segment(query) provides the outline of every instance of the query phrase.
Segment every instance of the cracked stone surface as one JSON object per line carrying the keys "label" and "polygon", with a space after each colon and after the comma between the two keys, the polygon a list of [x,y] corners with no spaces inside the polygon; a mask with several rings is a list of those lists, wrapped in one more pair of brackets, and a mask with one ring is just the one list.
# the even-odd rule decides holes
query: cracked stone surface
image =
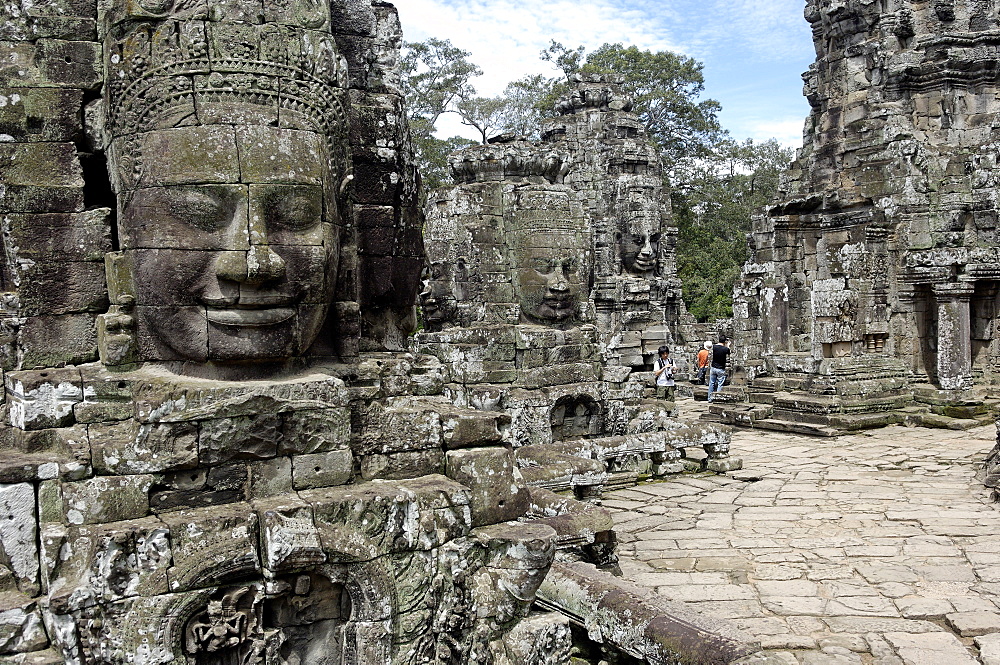
{"label": "cracked stone surface", "polygon": [[[964,432],[898,426],[830,439],[748,430],[736,431],[733,444],[745,458],[746,468],[733,474],[684,476],[605,494],[604,506],[614,510],[624,576],[697,610],[731,619],[758,639],[776,662],[915,665],[996,663],[1000,625],[1000,545],[995,538],[998,510],[974,475],[995,440],[996,428],[989,426]],[[688,400],[679,402],[685,416],[695,415],[704,405]]]}

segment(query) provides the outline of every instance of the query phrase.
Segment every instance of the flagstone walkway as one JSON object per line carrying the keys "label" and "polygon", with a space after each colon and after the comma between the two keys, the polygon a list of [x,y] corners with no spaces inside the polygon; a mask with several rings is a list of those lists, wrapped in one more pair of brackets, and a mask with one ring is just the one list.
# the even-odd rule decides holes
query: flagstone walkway
{"label": "flagstone walkway", "polygon": [[[734,434],[733,454],[744,458],[745,470],[727,476],[697,474],[605,494],[604,506],[615,511],[624,576],[697,610],[728,618],[759,640],[777,665],[1000,665],[1000,512],[974,474],[997,437],[993,426],[964,432],[898,427],[829,439],[746,430]],[[690,400],[681,403],[683,415],[696,415],[697,405]]]}

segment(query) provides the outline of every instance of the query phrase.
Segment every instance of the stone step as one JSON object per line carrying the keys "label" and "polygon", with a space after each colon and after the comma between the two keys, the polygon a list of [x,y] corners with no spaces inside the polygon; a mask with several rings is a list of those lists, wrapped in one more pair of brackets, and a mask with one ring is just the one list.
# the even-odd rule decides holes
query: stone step
{"label": "stone step", "polygon": [[855,431],[878,428],[903,422],[906,417],[897,411],[884,411],[882,412],[846,414],[833,414],[829,416],[826,424],[847,431]]}
{"label": "stone step", "polygon": [[906,420],[908,424],[925,427],[955,430],[966,430],[978,427],[993,422],[992,416],[987,417],[985,421],[981,418],[954,418],[934,413],[923,413],[908,416]]}
{"label": "stone step", "polygon": [[842,433],[833,427],[817,424],[791,421],[774,418],[761,419],[754,423],[754,428],[824,437],[834,437]]}
{"label": "stone step", "polygon": [[751,426],[758,420],[771,417],[773,409],[766,405],[762,405],[742,403],[738,404],[713,403],[709,408],[709,412],[719,417],[723,423],[741,426]]}
{"label": "stone step", "polygon": [[747,389],[747,398],[749,402],[753,403],[771,405],[775,404],[777,392],[771,391],[761,392],[755,387]]}

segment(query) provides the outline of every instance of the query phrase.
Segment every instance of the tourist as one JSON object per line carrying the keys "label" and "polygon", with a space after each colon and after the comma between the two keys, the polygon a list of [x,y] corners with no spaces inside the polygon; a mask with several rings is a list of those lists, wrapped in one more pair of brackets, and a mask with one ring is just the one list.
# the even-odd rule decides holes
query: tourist
{"label": "tourist", "polygon": [[665,345],[658,348],[658,357],[654,364],[654,373],[657,398],[672,402],[675,400],[675,383],[674,376],[675,364],[672,358],[669,357],[669,348]]}
{"label": "tourist", "polygon": [[701,385],[706,384],[706,375],[710,360],[711,351],[713,344],[710,340],[704,341],[703,348],[697,353],[697,373],[695,383]]}
{"label": "tourist", "polygon": [[719,338],[719,343],[715,344],[712,350],[712,355],[709,384],[708,389],[708,402],[713,402],[712,397],[713,393],[721,391],[725,383],[727,376],[726,371],[728,358],[731,351],[727,337],[722,334]]}

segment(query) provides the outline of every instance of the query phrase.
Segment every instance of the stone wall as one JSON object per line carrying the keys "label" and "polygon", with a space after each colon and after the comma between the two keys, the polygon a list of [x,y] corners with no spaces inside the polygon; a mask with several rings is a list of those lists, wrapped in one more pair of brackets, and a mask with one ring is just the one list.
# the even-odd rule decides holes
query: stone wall
{"label": "stone wall", "polygon": [[[4,5],[0,103],[0,201],[4,396],[0,432],[0,596],[0,658],[37,663],[354,663],[568,662],[571,636],[564,616],[531,612],[534,594],[553,559],[560,533],[542,517],[524,525],[532,504],[502,435],[509,419],[503,414],[461,409],[444,398],[440,362],[399,352],[415,322],[414,303],[423,256],[417,190],[398,78],[399,26],[394,7],[369,1],[275,3],[132,0],[98,6],[92,2],[17,3]],[[577,549],[591,545],[602,529],[572,541]]]}
{"label": "stone wall", "polygon": [[939,388],[962,400],[961,390],[995,384],[999,348],[993,330],[997,297],[996,202],[996,79],[996,10],[989,2],[879,2],[810,0],[805,8],[817,48],[817,61],[803,77],[811,112],[805,126],[804,146],[786,175],[774,207],[754,222],[750,256],[735,292],[736,354],[751,377],[769,377],[770,388],[797,389],[837,399],[844,409],[883,409],[903,405],[915,386],[935,400],[950,399]]}

